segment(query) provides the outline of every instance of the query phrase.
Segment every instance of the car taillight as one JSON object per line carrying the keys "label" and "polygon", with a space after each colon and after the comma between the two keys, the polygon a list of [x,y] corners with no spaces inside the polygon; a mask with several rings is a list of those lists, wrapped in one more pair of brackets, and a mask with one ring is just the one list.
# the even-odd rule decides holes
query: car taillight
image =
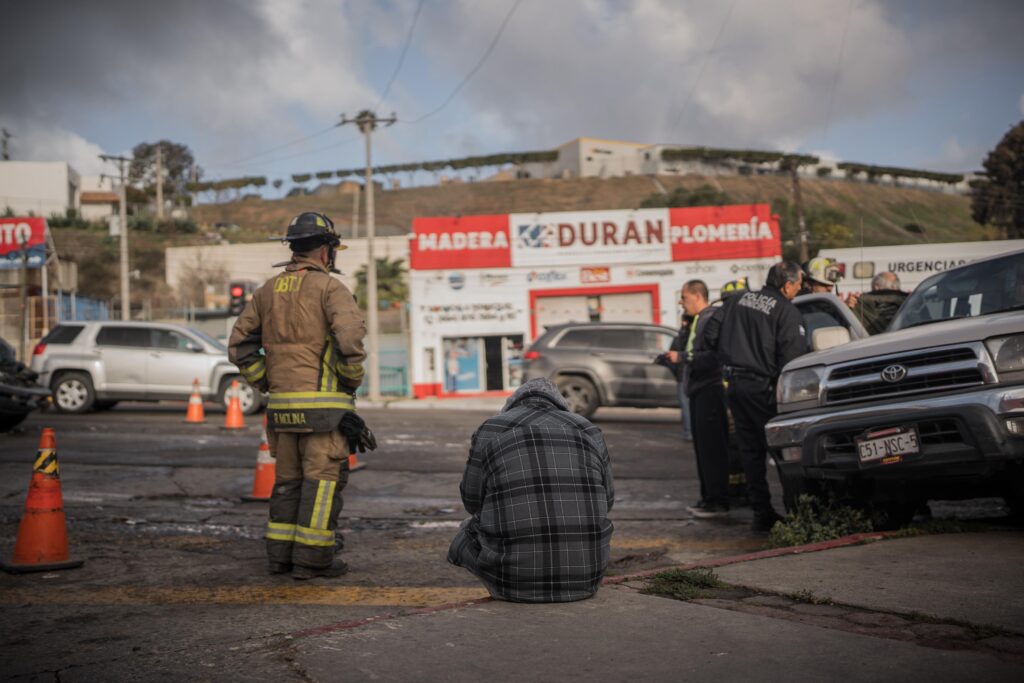
{"label": "car taillight", "polygon": [[45,352],[47,344],[42,343],[37,343],[34,348],[33,353],[36,356],[41,355]]}
{"label": "car taillight", "polygon": [[525,352],[523,356],[524,360],[534,360],[540,358],[540,351],[530,350]]}

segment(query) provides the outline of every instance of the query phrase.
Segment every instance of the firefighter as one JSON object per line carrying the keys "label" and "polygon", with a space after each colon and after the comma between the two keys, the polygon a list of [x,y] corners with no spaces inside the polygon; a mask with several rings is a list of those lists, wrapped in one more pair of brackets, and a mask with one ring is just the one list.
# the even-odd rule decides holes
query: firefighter
{"label": "firefighter", "polygon": [[335,532],[342,503],[342,491],[348,480],[348,453],[375,447],[372,435],[355,412],[354,395],[363,378],[365,321],[350,290],[332,275],[336,250],[344,249],[329,217],[308,211],[293,218],[282,241],[292,250],[292,258],[283,264],[284,270],[257,289],[235,324],[229,342],[229,357],[252,386],[269,393],[267,432],[271,454],[277,461],[266,538],[270,574],[290,573],[296,579],[343,575],[348,565],[335,558]]}

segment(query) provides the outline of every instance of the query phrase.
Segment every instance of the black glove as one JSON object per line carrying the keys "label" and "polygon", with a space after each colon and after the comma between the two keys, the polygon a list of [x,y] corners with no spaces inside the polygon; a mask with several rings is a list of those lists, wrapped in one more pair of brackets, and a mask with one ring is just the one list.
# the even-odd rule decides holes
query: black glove
{"label": "black glove", "polygon": [[350,452],[364,453],[368,450],[374,450],[378,447],[375,436],[362,419],[355,412],[349,411],[344,414],[339,423],[339,430],[348,442]]}

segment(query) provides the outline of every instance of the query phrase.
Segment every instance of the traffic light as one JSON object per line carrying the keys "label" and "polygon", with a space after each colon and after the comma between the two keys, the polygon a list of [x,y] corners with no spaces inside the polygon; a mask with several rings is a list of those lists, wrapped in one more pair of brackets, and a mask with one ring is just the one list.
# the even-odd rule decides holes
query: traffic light
{"label": "traffic light", "polygon": [[234,281],[229,284],[229,315],[234,316],[240,315],[244,309],[249,297],[251,290],[251,283],[243,281]]}

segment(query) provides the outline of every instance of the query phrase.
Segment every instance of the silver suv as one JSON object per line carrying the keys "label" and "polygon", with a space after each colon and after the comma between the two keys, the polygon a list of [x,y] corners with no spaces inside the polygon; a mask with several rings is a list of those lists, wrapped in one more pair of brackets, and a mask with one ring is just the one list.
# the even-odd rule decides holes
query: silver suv
{"label": "silver suv", "polygon": [[232,380],[239,380],[241,408],[246,415],[258,412],[263,406],[263,397],[242,380],[236,367],[228,361],[226,347],[198,330],[175,324],[106,321],[102,322],[69,322],[58,325],[35,346],[31,367],[40,374],[39,383],[52,389],[54,406],[62,412],[73,413],[109,409],[122,400],[188,400],[194,380],[198,380],[203,400],[216,400],[226,405]]}

